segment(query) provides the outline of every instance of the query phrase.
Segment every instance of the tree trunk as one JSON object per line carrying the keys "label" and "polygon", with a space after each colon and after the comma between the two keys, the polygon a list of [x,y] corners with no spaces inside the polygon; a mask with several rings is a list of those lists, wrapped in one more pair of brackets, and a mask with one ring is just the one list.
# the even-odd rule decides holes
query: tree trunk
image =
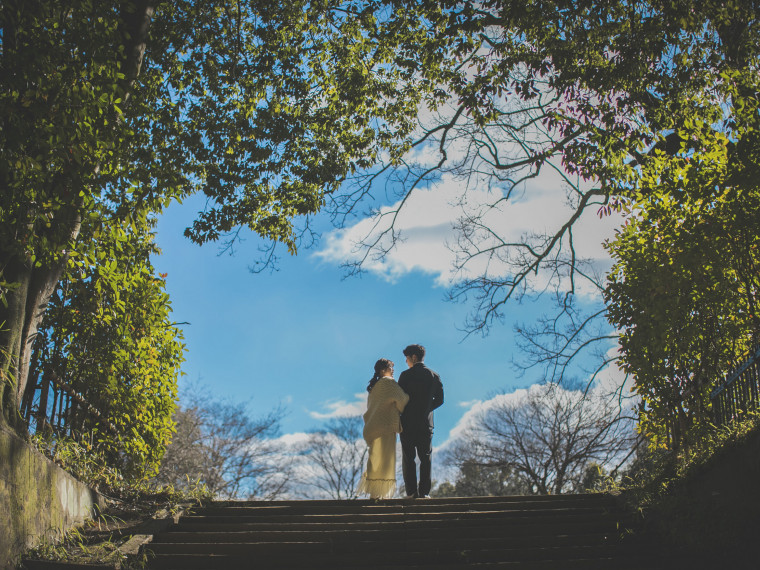
{"label": "tree trunk", "polygon": [[[17,431],[23,433],[23,422],[18,409],[28,383],[33,345],[49,302],[68,262],[68,254],[62,254],[54,261],[35,268],[30,258],[23,259],[17,256],[8,262],[5,274],[7,281],[18,285],[7,293],[8,308],[0,311],[0,322],[6,321],[5,329],[0,334],[0,346],[2,350],[3,391],[2,396],[2,418]],[[72,244],[77,240],[81,226],[80,219],[78,215],[70,222],[66,232]]]}
{"label": "tree trunk", "polygon": [[31,282],[31,263],[27,260],[17,258],[3,261],[3,278],[14,286],[6,294],[6,305],[0,304],[0,356],[2,360],[1,376],[2,380],[2,390],[0,404],[3,410],[0,416],[4,422],[18,430],[20,423],[17,408],[17,400],[19,373],[19,359],[21,351],[23,333],[26,316],[26,301]]}
{"label": "tree trunk", "polygon": [[[24,327],[21,339],[20,355],[18,362],[18,378],[16,396],[18,402],[22,398],[29,378],[33,345],[49,302],[62,275],[68,261],[69,256],[65,255],[57,263],[33,269],[31,282],[27,295]],[[75,240],[79,232],[79,223],[72,232],[72,239]]]}

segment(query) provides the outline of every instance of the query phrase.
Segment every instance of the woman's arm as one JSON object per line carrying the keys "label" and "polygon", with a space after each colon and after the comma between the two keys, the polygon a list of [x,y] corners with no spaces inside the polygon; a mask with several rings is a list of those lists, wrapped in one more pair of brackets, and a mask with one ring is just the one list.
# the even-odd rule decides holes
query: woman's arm
{"label": "woman's arm", "polygon": [[405,409],[410,397],[397,383],[396,388],[395,400],[396,406],[400,413]]}

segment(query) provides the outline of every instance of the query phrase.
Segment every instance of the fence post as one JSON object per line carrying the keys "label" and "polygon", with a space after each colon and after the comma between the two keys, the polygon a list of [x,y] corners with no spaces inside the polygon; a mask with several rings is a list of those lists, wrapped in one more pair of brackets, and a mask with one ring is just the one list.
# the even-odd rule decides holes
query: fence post
{"label": "fence post", "polygon": [[760,347],[756,347],[749,357],[735,367],[720,386],[713,391],[710,396],[715,420],[717,425],[726,425],[743,413],[760,406]]}

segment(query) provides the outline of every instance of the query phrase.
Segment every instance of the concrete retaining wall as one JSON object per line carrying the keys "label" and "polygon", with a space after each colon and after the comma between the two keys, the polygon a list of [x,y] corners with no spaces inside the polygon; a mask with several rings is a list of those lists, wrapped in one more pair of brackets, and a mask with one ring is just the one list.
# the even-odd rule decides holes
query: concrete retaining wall
{"label": "concrete retaining wall", "polygon": [[102,505],[102,497],[74,478],[34,449],[21,438],[0,425],[0,570],[12,569],[20,554],[44,540],[56,541],[66,530],[92,516],[94,504]]}

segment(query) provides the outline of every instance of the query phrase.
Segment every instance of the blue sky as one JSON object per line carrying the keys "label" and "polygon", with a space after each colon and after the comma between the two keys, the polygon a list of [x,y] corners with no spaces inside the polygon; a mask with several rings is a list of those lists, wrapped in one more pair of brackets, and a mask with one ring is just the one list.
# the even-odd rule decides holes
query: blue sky
{"label": "blue sky", "polygon": [[[317,248],[282,258],[277,272],[254,274],[247,269],[257,255],[258,239],[249,235],[232,256],[219,254],[217,245],[196,246],[181,235],[203,203],[199,197],[171,206],[159,220],[157,241],[164,254],[153,259],[158,272],[167,273],[167,288],[172,300],[174,319],[182,323],[187,351],[180,388],[189,381],[201,381],[216,397],[248,402],[253,416],[264,415],[281,404],[287,411],[281,426],[285,435],[317,428],[332,414],[363,413],[365,388],[375,361],[384,356],[396,362],[396,376],[405,368],[402,350],[409,343],[421,343],[428,349],[427,364],[441,375],[446,392],[445,405],[437,411],[435,445],[442,445],[469,409],[500,391],[522,389],[539,380],[538,371],[520,377],[511,365],[515,350],[513,324],[533,321],[546,307],[542,301],[509,305],[505,321],[492,327],[489,336],[465,336],[461,329],[471,306],[445,301],[445,285],[451,282],[451,253],[446,246],[452,236],[452,213],[445,180],[408,203],[407,240],[388,258],[368,265],[369,271],[361,277],[345,277],[340,264],[349,254],[354,234],[363,232],[364,219],[343,231],[327,232]],[[538,226],[540,230],[562,218],[563,204],[550,183],[544,189],[534,188],[503,217],[515,232]],[[613,227],[608,220],[588,219],[585,241],[597,246]],[[456,184],[448,184],[449,192],[458,192]]]}
{"label": "blue sky", "polygon": [[[167,287],[172,299],[174,320],[190,323],[182,326],[187,347],[184,381],[198,379],[220,397],[248,401],[254,415],[262,415],[282,403],[288,410],[282,426],[285,432],[302,431],[321,426],[322,417],[358,405],[377,358],[390,357],[396,364],[396,375],[405,368],[402,350],[407,344],[421,343],[428,349],[427,364],[440,373],[445,384],[446,404],[436,415],[438,437],[445,437],[465,410],[461,403],[483,398],[498,389],[527,386],[528,378],[516,379],[510,364],[514,345],[511,325],[496,326],[488,337],[466,336],[460,329],[470,307],[445,301],[444,290],[431,275],[416,271],[390,282],[374,274],[346,278],[339,265],[322,261],[310,250],[281,260],[278,272],[254,274],[247,269],[256,254],[256,240],[251,235],[233,255],[219,255],[216,245],[196,246],[181,235],[194,214],[193,203],[171,207],[159,222],[158,242],[164,254],[154,260],[158,271],[168,273]],[[538,307],[533,304],[514,307],[514,318],[531,318]]]}

